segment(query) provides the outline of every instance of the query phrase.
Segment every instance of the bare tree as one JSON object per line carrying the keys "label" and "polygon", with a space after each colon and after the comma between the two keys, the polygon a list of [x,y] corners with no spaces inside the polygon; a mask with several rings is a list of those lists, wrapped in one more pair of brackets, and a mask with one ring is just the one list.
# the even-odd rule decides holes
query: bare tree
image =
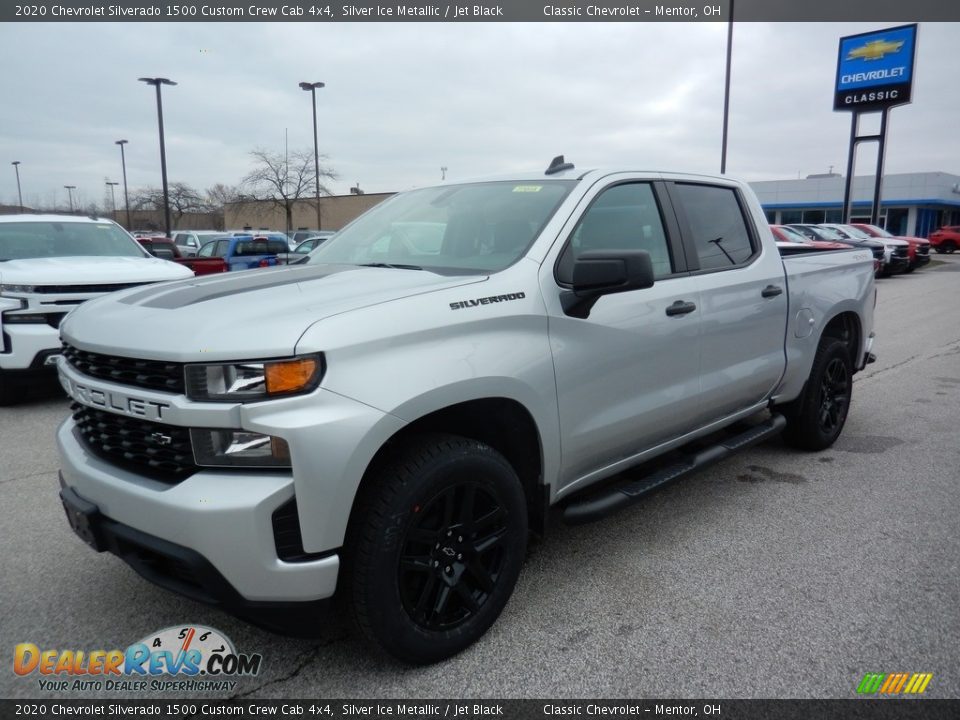
{"label": "bare tree", "polygon": [[237,186],[227,185],[223,183],[217,183],[205,190],[205,195],[203,201],[206,211],[212,215],[214,224],[218,230],[224,230],[224,209],[226,204],[236,202],[241,199],[241,192]]}
{"label": "bare tree", "polygon": [[[201,212],[205,210],[204,200],[192,186],[181,182],[173,182],[168,187],[168,194],[174,228],[178,227],[183,215],[188,212]],[[131,197],[131,204],[134,210],[145,210],[164,211],[164,196],[161,188],[147,187],[134,192]]]}
{"label": "bare tree", "polygon": [[[268,201],[277,207],[282,208],[285,214],[287,233],[292,229],[293,207],[298,200],[312,198],[315,191],[315,180],[314,155],[311,150],[294,151],[287,156],[281,153],[272,153],[263,149],[254,149],[250,154],[254,162],[253,170],[240,182],[244,192],[241,201]],[[330,195],[330,191],[321,181],[336,179],[334,171],[320,166],[320,190],[322,195]]]}

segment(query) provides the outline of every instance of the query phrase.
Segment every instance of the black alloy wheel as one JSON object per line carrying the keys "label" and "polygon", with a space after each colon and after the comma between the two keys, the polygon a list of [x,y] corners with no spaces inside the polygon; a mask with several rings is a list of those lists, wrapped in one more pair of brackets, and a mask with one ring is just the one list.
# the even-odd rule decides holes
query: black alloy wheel
{"label": "black alloy wheel", "polygon": [[474,616],[488,600],[501,574],[504,563],[503,540],[507,534],[506,512],[494,496],[476,483],[467,481],[449,486],[422,508],[414,508],[415,516],[406,536],[400,555],[398,576],[399,590],[403,606],[413,622],[427,630],[446,630],[459,626]]}
{"label": "black alloy wheel", "polygon": [[796,399],[779,407],[788,421],[782,437],[788,444],[801,449],[817,451],[830,447],[840,435],[851,407],[853,366],[850,349],[845,341],[828,336],[822,338],[817,348],[809,377],[800,396]]}
{"label": "black alloy wheel", "polygon": [[351,517],[343,554],[343,577],[338,592],[362,634],[386,653],[413,665],[436,662],[458,653],[480,638],[498,617],[512,593],[525,557],[528,527],[525,494],[515,470],[501,454],[484,443],[453,435],[434,433],[399,440],[390,458],[380,464],[362,484]]}
{"label": "black alloy wheel", "polygon": [[823,435],[832,435],[837,429],[846,415],[850,397],[850,377],[847,366],[840,358],[834,357],[827,365],[822,376],[819,399],[819,425]]}

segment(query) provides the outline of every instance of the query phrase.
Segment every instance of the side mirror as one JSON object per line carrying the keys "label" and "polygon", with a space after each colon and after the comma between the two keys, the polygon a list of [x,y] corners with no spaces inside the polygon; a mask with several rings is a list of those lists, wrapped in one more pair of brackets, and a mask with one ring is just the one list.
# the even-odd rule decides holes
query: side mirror
{"label": "side mirror", "polygon": [[575,260],[572,275],[572,290],[561,296],[561,302],[566,315],[583,319],[588,317],[591,309],[598,299],[604,295],[648,288],[654,285],[654,276],[650,254],[644,250],[594,250],[583,253]]}

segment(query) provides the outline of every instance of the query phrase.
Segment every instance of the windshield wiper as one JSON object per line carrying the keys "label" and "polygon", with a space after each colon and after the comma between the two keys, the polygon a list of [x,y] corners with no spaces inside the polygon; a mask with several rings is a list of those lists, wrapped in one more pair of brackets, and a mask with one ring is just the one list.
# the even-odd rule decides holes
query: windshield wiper
{"label": "windshield wiper", "polygon": [[378,262],[373,263],[367,263],[359,264],[359,266],[366,267],[389,268],[394,269],[423,270],[423,268],[417,265],[399,264],[393,264]]}

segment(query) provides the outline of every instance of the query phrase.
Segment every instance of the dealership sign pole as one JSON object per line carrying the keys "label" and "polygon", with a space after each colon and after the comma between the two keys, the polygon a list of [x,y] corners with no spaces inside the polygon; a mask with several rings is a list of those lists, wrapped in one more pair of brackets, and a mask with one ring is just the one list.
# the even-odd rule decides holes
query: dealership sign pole
{"label": "dealership sign pole", "polygon": [[[917,35],[917,23],[840,38],[834,100],[834,111],[852,111],[851,129],[845,185],[842,222],[850,222],[852,185],[856,148],[860,142],[878,141],[877,165],[870,222],[878,224],[886,138],[888,113],[891,107],[910,103],[911,99]],[[858,135],[860,114],[881,112],[879,133],[874,135]]]}

